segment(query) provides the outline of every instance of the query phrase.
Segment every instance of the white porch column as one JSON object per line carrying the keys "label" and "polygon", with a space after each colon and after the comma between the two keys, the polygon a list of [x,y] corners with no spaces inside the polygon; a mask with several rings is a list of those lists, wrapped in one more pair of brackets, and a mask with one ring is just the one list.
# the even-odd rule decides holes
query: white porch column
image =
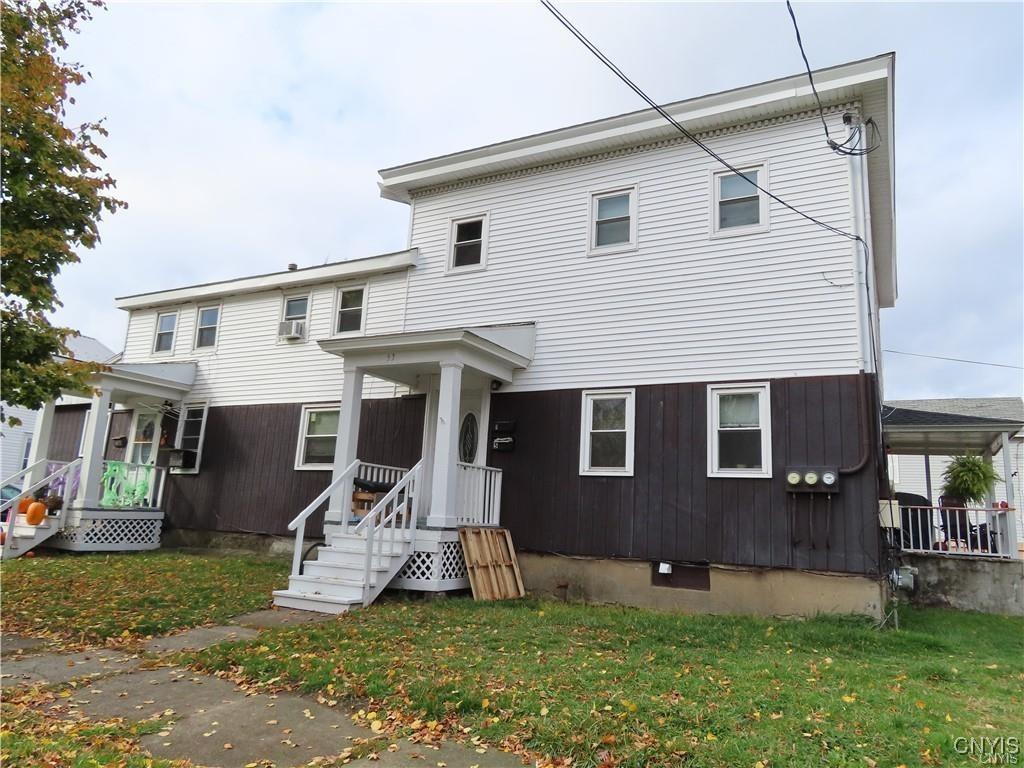
{"label": "white porch column", "polygon": [[[28,458],[28,467],[47,457],[55,415],[55,401],[47,401],[37,412],[36,419],[33,430],[32,441]],[[46,463],[29,473],[22,486],[23,489],[28,486],[45,478],[47,474],[46,469]]]}
{"label": "white porch column", "polygon": [[457,477],[457,453],[461,388],[463,364],[454,362],[442,362],[437,414],[430,512],[427,519],[427,527],[457,528],[456,491]]}
{"label": "white porch column", "polygon": [[[363,369],[356,367],[345,367],[344,372],[343,389],[340,407],[338,432],[332,477],[332,481],[340,476],[357,457],[364,373]],[[353,489],[351,479],[344,482],[330,497],[325,522],[340,523],[351,509]]]}
{"label": "white porch column", "polygon": [[74,506],[78,508],[97,508],[101,499],[101,483],[103,471],[103,461],[110,410],[111,398],[111,390],[102,388],[93,396],[90,410],[87,420],[83,448],[80,484]]}
{"label": "white porch column", "polygon": [[[1004,432],[1001,436],[1001,451],[1003,459],[1003,473],[1005,488],[1006,500],[1011,510],[1016,510],[1016,497],[1013,478],[1013,464],[1011,452],[1010,433]],[[1019,512],[1011,511],[1006,517],[1006,524],[1008,543],[1011,556],[1015,558],[1020,557],[1017,534],[1017,521]]]}
{"label": "white porch column", "polygon": [[421,455],[422,459],[421,478],[421,487],[424,491],[418,503],[418,514],[423,517],[429,517],[429,512],[431,507],[430,490],[432,486],[439,392],[437,386],[437,376],[430,376],[428,380],[425,403],[424,424]]}

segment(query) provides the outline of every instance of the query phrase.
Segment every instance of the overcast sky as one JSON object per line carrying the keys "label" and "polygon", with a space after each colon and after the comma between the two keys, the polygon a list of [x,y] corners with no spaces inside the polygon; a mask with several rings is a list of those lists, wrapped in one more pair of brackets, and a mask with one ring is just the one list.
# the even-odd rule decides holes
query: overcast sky
{"label": "overcast sky", "polygon": [[[102,222],[102,244],[61,276],[58,320],[121,350],[127,315],[112,307],[115,296],[282,269],[291,261],[303,266],[401,249],[407,244],[407,207],[378,198],[376,169],[639,108],[638,100],[570,37],[538,3],[508,5],[188,4],[113,3],[75,37],[69,56],[83,62],[94,78],[79,90],[72,118],[106,117],[105,164],[130,208]],[[899,350],[1024,366],[1024,173],[1022,4],[796,4],[811,66],[822,67],[896,50],[896,143],[900,297],[896,308],[882,311],[883,344]],[[803,69],[783,1],[760,4],[561,4],[562,9],[656,100],[672,101],[797,73]],[[1021,395],[1022,371],[886,355],[885,397]]]}

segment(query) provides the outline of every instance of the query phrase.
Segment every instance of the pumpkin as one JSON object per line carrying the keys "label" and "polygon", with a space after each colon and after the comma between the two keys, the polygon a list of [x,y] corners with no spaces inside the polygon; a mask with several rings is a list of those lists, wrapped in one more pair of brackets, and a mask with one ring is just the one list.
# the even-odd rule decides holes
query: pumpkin
{"label": "pumpkin", "polygon": [[1,530],[0,531],[0,546],[4,545],[6,541],[6,532]]}
{"label": "pumpkin", "polygon": [[29,505],[28,510],[25,516],[27,524],[35,526],[40,524],[44,519],[46,515],[46,506],[43,502],[36,501]]}
{"label": "pumpkin", "polygon": [[17,513],[23,515],[27,513],[29,506],[33,503],[34,499],[29,496],[25,496],[20,499],[17,506]]}

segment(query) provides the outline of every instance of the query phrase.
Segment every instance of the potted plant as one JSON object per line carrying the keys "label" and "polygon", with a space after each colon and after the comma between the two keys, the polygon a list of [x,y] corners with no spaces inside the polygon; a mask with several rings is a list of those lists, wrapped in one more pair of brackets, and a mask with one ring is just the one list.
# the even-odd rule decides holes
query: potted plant
{"label": "potted plant", "polygon": [[943,473],[943,486],[940,507],[965,508],[973,505],[980,506],[984,504],[989,492],[997,481],[1001,480],[991,464],[984,461],[980,456],[970,455],[954,456]]}

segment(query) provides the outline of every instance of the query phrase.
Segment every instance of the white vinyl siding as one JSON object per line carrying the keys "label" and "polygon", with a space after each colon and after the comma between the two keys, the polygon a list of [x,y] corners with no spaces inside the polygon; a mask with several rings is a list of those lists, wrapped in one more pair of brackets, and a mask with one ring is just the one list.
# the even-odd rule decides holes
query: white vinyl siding
{"label": "white vinyl siding", "polygon": [[[420,263],[410,274],[405,331],[533,321],[538,327],[535,360],[504,391],[853,374],[860,371],[852,244],[779,207],[772,210],[772,231],[709,240],[709,173],[719,170],[714,161],[686,142],[417,197],[414,205],[411,244],[420,249]],[[709,139],[717,150],[740,167],[770,161],[772,191],[838,228],[851,226],[848,160],[820,150],[821,124],[810,117]],[[591,194],[636,186],[642,193],[636,216],[638,248],[620,258],[589,258]],[[450,220],[479,210],[490,210],[487,271],[458,274],[446,271]],[[829,125],[842,132],[841,115],[832,112]]]}
{"label": "white vinyl siding", "polygon": [[[292,402],[328,402],[340,399],[343,379],[342,358],[323,352],[314,341],[333,336],[337,283],[325,283],[310,288],[307,327],[308,344],[281,344],[278,339],[278,319],[283,311],[281,292],[274,290],[224,297],[216,351],[192,350],[197,310],[196,304],[181,306],[172,359],[176,361],[196,360],[198,364],[196,381],[189,399],[206,401],[212,406]],[[365,282],[368,291],[364,324],[366,333],[392,333],[401,331],[407,274],[403,271],[373,276]],[[158,309],[137,309],[130,314],[123,363],[168,362],[168,354],[152,354],[153,332]],[[364,397],[392,397],[407,390],[368,376],[364,384]]]}

